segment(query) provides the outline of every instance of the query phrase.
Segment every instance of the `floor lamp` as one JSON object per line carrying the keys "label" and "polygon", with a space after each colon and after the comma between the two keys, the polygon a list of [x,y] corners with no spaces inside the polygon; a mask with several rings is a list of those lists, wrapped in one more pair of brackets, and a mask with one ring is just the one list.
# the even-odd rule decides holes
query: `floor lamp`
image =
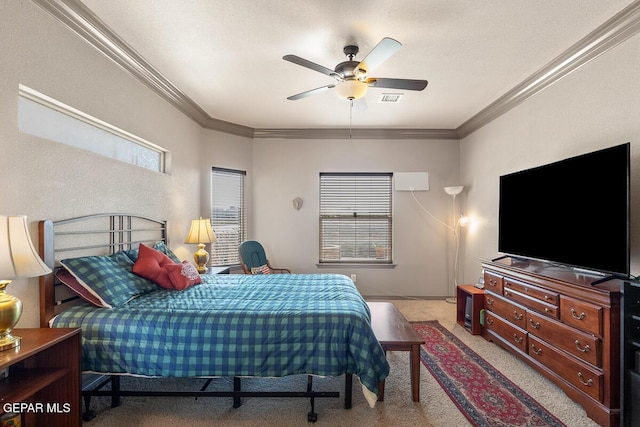
{"label": "floor lamp", "polygon": [[453,289],[452,296],[445,299],[447,302],[455,304],[457,301],[457,286],[458,264],[459,242],[458,228],[460,224],[460,220],[456,215],[456,206],[455,202],[456,196],[462,192],[465,186],[449,186],[444,188],[444,190],[448,195],[452,196],[452,212],[453,218],[452,227],[454,242],[454,252],[453,275],[453,282],[452,280]]}

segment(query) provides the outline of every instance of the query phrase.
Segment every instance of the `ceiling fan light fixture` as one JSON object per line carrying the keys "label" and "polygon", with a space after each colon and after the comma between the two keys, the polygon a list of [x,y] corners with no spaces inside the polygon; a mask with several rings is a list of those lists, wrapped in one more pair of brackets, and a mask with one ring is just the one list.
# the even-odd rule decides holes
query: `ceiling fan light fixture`
{"label": "ceiling fan light fixture", "polygon": [[335,86],[336,93],[339,98],[349,100],[355,100],[363,97],[366,93],[369,86],[365,83],[355,79],[349,79],[351,80],[346,80],[339,83]]}

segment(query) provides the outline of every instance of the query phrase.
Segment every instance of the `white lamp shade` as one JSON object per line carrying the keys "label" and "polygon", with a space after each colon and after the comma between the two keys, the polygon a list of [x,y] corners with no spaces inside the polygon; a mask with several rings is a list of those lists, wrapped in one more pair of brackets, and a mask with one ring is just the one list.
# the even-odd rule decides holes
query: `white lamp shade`
{"label": "white lamp shade", "polygon": [[349,100],[355,100],[363,97],[366,93],[369,86],[365,83],[359,80],[354,79],[350,80],[346,80],[339,83],[335,87],[338,97]]}
{"label": "white lamp shade", "polygon": [[24,278],[40,276],[47,274],[51,272],[50,268],[42,261],[33,245],[29,234],[27,220],[27,216],[0,216],[0,280],[12,280],[18,278]]}
{"label": "white lamp shade", "polygon": [[192,220],[190,230],[188,235],[186,239],[185,238],[185,243],[195,244],[206,243],[212,243],[216,241],[216,238],[214,233],[212,227],[210,220],[201,218]]}
{"label": "white lamp shade", "polygon": [[447,194],[452,196],[460,194],[463,190],[464,188],[464,186],[450,186],[448,187],[444,187],[444,190]]}

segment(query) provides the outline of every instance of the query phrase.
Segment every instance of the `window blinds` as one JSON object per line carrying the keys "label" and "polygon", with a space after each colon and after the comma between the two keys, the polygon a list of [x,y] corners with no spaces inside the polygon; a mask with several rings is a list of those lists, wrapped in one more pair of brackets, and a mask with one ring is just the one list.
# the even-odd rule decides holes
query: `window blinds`
{"label": "window blinds", "polygon": [[211,253],[211,266],[223,266],[239,264],[239,257],[238,250],[240,243],[246,239],[245,179],[247,172],[213,167],[211,178],[211,221],[216,238],[216,242],[212,244]]}
{"label": "window blinds", "polygon": [[320,173],[320,262],[373,263],[392,263],[392,173]]}

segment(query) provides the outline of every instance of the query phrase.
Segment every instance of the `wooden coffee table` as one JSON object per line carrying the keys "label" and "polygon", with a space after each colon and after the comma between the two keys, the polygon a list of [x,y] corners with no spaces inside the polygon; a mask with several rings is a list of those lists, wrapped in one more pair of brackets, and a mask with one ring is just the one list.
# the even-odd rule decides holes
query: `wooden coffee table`
{"label": "wooden coffee table", "polygon": [[[372,328],[385,353],[388,351],[410,351],[410,369],[412,396],[414,403],[420,400],[419,394],[420,386],[420,345],[425,342],[421,337],[393,304],[389,302],[368,302],[371,313]],[[379,385],[379,401],[384,401],[384,379]]]}

